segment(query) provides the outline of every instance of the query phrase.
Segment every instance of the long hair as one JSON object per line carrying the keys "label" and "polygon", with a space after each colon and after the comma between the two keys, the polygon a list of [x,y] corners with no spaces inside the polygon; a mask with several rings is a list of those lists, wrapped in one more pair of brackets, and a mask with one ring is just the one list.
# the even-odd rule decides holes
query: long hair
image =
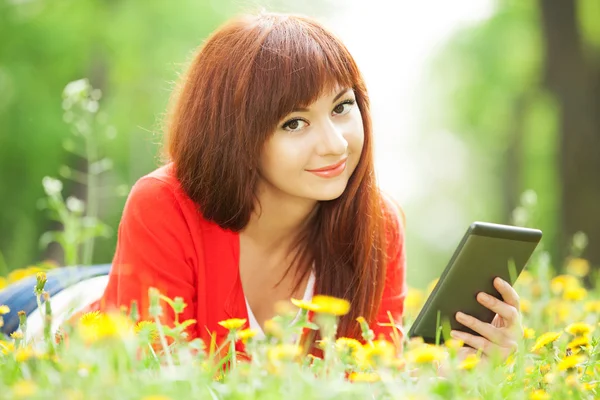
{"label": "long hair", "polygon": [[356,63],[343,43],[316,21],[305,17],[270,13],[240,17],[227,23],[209,37],[196,54],[176,93],[167,121],[166,156],[174,163],[177,176],[184,190],[198,205],[203,217],[223,228],[238,232],[247,225],[256,204],[255,191],[259,177],[258,163],[264,143],[275,130],[279,121],[297,107],[305,107],[337,86],[348,87],[354,90],[364,127],[364,143],[359,162],[343,194],[335,200],[321,202],[297,242],[298,252],[294,262],[297,267],[297,284],[309,273],[314,262],[317,293],[347,299],[351,304],[351,313],[341,318],[338,328],[338,336],[360,337],[360,329],[356,317],[362,316],[372,323],[379,307],[384,287],[386,267],[382,204],[374,173],[372,128],[366,87]]}

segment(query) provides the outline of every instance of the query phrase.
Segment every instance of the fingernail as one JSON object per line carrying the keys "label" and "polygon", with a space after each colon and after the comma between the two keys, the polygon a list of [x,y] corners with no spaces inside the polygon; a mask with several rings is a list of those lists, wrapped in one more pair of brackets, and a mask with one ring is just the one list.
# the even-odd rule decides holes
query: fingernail
{"label": "fingernail", "polygon": [[480,300],[485,303],[489,303],[490,301],[490,296],[487,294],[483,292],[482,292],[478,295],[480,296]]}
{"label": "fingernail", "polygon": [[453,330],[450,333],[451,337],[455,339],[462,339],[462,335],[459,331]]}

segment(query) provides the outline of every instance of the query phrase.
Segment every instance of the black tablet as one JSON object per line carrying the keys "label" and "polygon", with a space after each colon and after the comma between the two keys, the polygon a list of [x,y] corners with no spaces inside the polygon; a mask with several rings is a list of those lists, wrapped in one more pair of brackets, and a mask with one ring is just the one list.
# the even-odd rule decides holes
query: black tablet
{"label": "black tablet", "polygon": [[478,335],[479,334],[457,322],[455,318],[456,312],[460,311],[489,323],[496,314],[482,305],[476,300],[476,296],[481,290],[502,300],[502,297],[493,285],[493,281],[497,276],[513,285],[527,263],[542,237],[541,230],[513,226],[479,222],[474,222],[468,229],[423,307],[409,330],[409,337],[422,337],[426,343],[436,343],[436,335],[440,344],[444,342],[444,335],[436,333],[436,327],[448,321],[450,328]]}

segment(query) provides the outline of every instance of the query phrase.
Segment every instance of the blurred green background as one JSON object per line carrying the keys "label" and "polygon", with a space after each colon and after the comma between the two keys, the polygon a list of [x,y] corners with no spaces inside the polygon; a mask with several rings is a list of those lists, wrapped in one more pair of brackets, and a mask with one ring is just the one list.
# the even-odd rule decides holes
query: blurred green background
{"label": "blurred green background", "polygon": [[[85,78],[102,93],[94,134],[99,156],[111,159],[114,168],[100,175],[95,198],[100,219],[112,228],[112,235],[95,241],[93,263],[110,262],[115,246],[117,228],[128,186],[157,166],[161,131],[160,124],[175,80],[203,39],[226,19],[241,12],[270,11],[298,12],[318,18],[342,37],[363,70],[372,99],[378,174],[382,188],[398,199],[407,213],[409,283],[421,287],[439,274],[469,223],[475,220],[533,225],[544,230],[544,248],[549,250],[557,267],[568,252],[572,235],[579,230],[588,234],[589,245],[585,255],[596,266],[600,264],[600,2],[596,0],[515,1],[426,1],[415,3],[372,1],[259,1],[254,3],[210,0],[141,1],[127,0],[0,0],[0,247],[0,267],[10,271],[50,258],[62,265],[65,256],[57,245],[41,247],[38,241],[44,232],[60,228],[39,205],[45,196],[41,181],[46,175],[62,179],[65,196],[86,197],[85,185],[60,176],[72,170],[85,168],[85,160],[64,149],[78,139],[63,109],[62,91],[69,82]],[[528,189],[534,190],[525,196],[526,208],[535,203],[534,213],[525,215],[520,200]]]}

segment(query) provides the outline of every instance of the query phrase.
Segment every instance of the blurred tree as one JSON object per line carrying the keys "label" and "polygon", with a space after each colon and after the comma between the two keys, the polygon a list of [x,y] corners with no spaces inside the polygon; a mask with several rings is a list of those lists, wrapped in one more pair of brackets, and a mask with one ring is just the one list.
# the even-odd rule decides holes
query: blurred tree
{"label": "blurred tree", "polygon": [[[100,182],[105,188],[99,201],[100,218],[116,229],[124,201],[123,190],[116,185],[122,183],[130,184],[156,166],[157,144],[160,140],[158,120],[164,111],[172,88],[170,82],[175,80],[190,52],[231,13],[228,2],[184,0],[175,3],[158,1],[141,2],[130,0],[117,1],[93,0],[88,1],[66,0],[58,2],[34,1],[22,2],[0,0],[0,165],[0,250],[10,268],[20,267],[50,256],[60,261],[60,254],[42,252],[37,241],[45,231],[57,228],[37,206],[38,200],[43,197],[42,178],[47,175],[59,177],[58,173],[62,164],[74,166],[82,162],[75,157],[70,157],[63,147],[63,142],[70,137],[69,127],[63,120],[61,93],[68,82],[87,77],[93,86],[103,91],[100,108],[112,133],[101,143],[104,153],[114,160],[115,169]],[[94,261],[109,262],[116,242],[114,238],[97,242]],[[65,181],[67,194],[82,192],[75,184]]]}
{"label": "blurred tree", "polygon": [[[574,1],[531,0],[527,1],[500,0],[494,14],[485,22],[466,28],[453,37],[436,60],[433,68],[442,104],[437,105],[438,113],[433,115],[434,124],[445,126],[462,135],[471,145],[483,176],[493,182],[492,189],[482,200],[502,199],[503,216],[499,222],[510,223],[521,193],[527,189],[534,189],[538,195],[537,213],[528,222],[544,231],[544,243],[556,262],[565,256],[572,234],[581,229],[589,235],[591,243],[600,242],[600,213],[596,208],[600,201],[600,130],[598,125],[600,20],[589,15],[600,16],[598,0],[582,0],[577,3],[584,11],[577,13]],[[600,248],[591,245],[587,255],[593,263],[600,265]],[[581,25],[587,33],[580,36]]]}
{"label": "blurred tree", "polygon": [[594,47],[599,39],[586,41],[586,29],[593,29],[594,33],[600,35],[598,28],[583,26],[581,21],[586,21],[591,16],[595,16],[595,24],[600,26],[600,1],[585,1],[543,0],[540,3],[542,28],[544,33],[545,67],[545,84],[556,97],[560,112],[560,134],[559,145],[560,151],[561,209],[560,222],[561,242],[564,249],[574,233],[582,230],[588,237],[590,245],[585,254],[593,264],[600,267],[600,183],[600,47]]}

